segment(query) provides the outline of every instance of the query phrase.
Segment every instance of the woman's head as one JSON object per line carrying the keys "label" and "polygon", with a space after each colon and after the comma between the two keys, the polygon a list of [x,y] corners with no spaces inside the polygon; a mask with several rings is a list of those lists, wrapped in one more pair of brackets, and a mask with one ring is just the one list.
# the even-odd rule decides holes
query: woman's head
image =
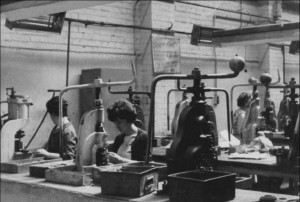
{"label": "woman's head", "polygon": [[[56,96],[52,98],[46,103],[46,107],[48,112],[51,116],[59,116],[59,98],[60,97]],[[63,112],[62,116],[64,117],[68,116],[67,109],[68,105],[67,101],[63,99],[62,106],[62,114]]]}
{"label": "woman's head", "polygon": [[113,103],[107,110],[108,118],[110,121],[115,122],[119,119],[121,119],[125,120],[129,123],[134,123],[134,122],[136,119],[137,115],[136,111],[134,107],[129,101],[123,99]]}
{"label": "woman's head", "polygon": [[137,115],[136,111],[134,107],[129,101],[125,100],[119,100],[114,103],[107,109],[108,119],[113,122],[116,126],[116,127],[121,133],[125,133],[125,134],[132,129],[132,126],[136,119]]}
{"label": "woman's head", "polygon": [[242,92],[237,99],[237,105],[240,107],[249,107],[249,105],[251,101],[251,94],[247,92]]}

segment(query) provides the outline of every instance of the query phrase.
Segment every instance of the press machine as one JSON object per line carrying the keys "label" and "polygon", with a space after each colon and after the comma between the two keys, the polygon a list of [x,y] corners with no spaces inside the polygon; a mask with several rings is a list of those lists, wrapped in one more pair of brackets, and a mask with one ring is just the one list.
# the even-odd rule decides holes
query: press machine
{"label": "press machine", "polygon": [[5,89],[8,96],[7,101],[1,102],[1,104],[6,103],[8,104],[8,113],[2,116],[1,115],[1,119],[7,116],[7,119],[3,121],[3,124],[1,124],[1,162],[7,162],[13,160],[17,158],[16,154],[24,149],[22,139],[25,135],[23,129],[27,126],[30,121],[29,114],[29,106],[34,105],[31,101],[30,97],[21,95],[15,95],[16,92],[13,87]]}
{"label": "press machine", "polygon": [[[107,134],[103,126],[104,118],[104,113],[103,102],[100,96],[100,89],[104,87],[116,86],[129,85],[135,81],[136,73],[133,61],[131,61],[131,66],[134,77],[131,81],[108,82],[103,82],[101,78],[95,78],[94,83],[71,86],[62,89],[59,95],[59,120],[61,120],[62,115],[62,97],[64,93],[70,90],[77,89],[96,88],[95,101],[95,109],[87,112],[81,117],[78,133],[77,153],[76,158],[76,170],[81,172],[84,166],[89,166],[95,163],[99,165],[105,165],[105,143]],[[61,149],[63,139],[61,137],[60,142],[60,147]],[[61,134],[62,132],[62,127],[63,123],[60,121]]]}
{"label": "press machine", "polygon": [[265,91],[264,104],[264,108],[261,113],[262,118],[260,124],[260,125],[257,129],[257,131],[261,131],[265,130],[269,131],[273,131],[273,132],[277,131],[278,124],[276,111],[274,102],[271,100],[270,95],[270,90],[268,90],[272,87],[269,84],[271,83],[272,79],[271,75],[267,73],[265,73],[260,76],[260,83],[264,85],[266,89]]}
{"label": "press machine", "polygon": [[178,125],[178,129],[170,148],[166,155],[167,159],[168,174],[190,170],[202,167],[213,167],[217,159],[217,152],[216,147],[218,144],[216,123],[215,119],[215,115],[212,107],[206,104],[206,98],[205,93],[212,91],[221,91],[225,93],[227,106],[227,123],[228,131],[230,131],[229,99],[229,96],[226,90],[218,88],[206,88],[204,84],[200,82],[204,79],[216,79],[235,78],[245,66],[245,62],[243,58],[239,56],[236,56],[230,60],[229,65],[230,69],[235,73],[229,74],[202,74],[199,67],[194,68],[191,75],[161,75],[156,77],[153,81],[151,87],[151,96],[149,126],[148,132],[149,134],[146,164],[151,160],[151,154],[152,142],[154,138],[154,128],[155,91],[157,83],[162,80],[176,80],[180,79],[189,80],[193,80],[193,87],[187,87],[187,93],[192,93],[193,95],[190,105],[183,110],[180,115]]}
{"label": "press machine", "polygon": [[[284,86],[283,93],[283,99],[280,103],[280,105],[277,117],[278,117],[278,128],[279,130],[283,130],[285,136],[291,138],[295,127],[297,118],[299,111],[299,105],[296,99],[297,98],[299,98],[299,94],[296,93],[296,88],[300,89],[299,88],[299,85],[296,84],[295,78],[291,78],[289,84]],[[289,93],[288,89],[290,89]]]}

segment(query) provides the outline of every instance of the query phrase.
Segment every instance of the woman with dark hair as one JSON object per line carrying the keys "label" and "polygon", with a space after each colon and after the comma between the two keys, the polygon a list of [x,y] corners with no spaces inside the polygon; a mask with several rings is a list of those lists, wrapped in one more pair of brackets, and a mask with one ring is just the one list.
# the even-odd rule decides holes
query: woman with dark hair
{"label": "woman with dark hair", "polygon": [[239,109],[236,110],[233,115],[233,125],[232,127],[233,131],[233,135],[240,140],[241,140],[241,135],[243,123],[245,116],[247,108],[248,109],[251,102],[251,93],[246,92],[242,92],[237,99],[237,104],[239,108]]}
{"label": "woman with dark hair", "polygon": [[114,142],[109,149],[110,149],[109,156],[109,161],[112,163],[124,163],[138,161],[144,161],[146,156],[147,146],[147,141],[148,137],[147,132],[137,127],[134,123],[136,119],[137,115],[134,107],[129,101],[125,100],[119,100],[111,105],[107,110],[108,119],[115,124],[117,129],[122,133],[115,138]]}
{"label": "woman with dark hair", "polygon": [[55,125],[51,132],[47,143],[44,149],[37,149],[36,153],[45,157],[48,159],[61,158],[64,160],[74,159],[76,155],[77,141],[77,136],[74,128],[68,117],[67,110],[68,105],[67,101],[63,100],[62,109],[63,115],[62,113],[63,130],[62,137],[63,135],[62,142],[62,150],[60,151],[59,143],[60,141],[61,130],[59,127],[59,122],[62,120],[59,120],[59,97],[57,96],[52,98],[47,102],[46,106],[47,110],[50,115],[51,119]]}

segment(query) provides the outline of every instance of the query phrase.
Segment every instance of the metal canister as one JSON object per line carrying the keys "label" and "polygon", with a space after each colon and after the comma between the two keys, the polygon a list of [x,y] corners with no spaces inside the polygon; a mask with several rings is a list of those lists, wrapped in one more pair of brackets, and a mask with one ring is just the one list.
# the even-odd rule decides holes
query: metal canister
{"label": "metal canister", "polygon": [[28,96],[16,95],[12,96],[8,98],[7,103],[8,101],[8,120],[21,119],[28,119],[29,117],[29,106],[33,104]]}

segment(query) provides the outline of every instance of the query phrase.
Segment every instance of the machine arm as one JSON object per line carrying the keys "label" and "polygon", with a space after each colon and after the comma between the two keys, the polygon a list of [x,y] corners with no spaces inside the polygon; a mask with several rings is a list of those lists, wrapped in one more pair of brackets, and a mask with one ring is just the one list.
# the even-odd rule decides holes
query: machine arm
{"label": "machine arm", "polygon": [[136,91],[133,90],[132,86],[129,86],[128,90],[126,91],[112,91],[110,86],[109,85],[108,90],[111,94],[129,94],[129,95],[131,98],[133,94],[142,94],[146,95],[150,98],[151,98],[151,94],[150,92]]}

